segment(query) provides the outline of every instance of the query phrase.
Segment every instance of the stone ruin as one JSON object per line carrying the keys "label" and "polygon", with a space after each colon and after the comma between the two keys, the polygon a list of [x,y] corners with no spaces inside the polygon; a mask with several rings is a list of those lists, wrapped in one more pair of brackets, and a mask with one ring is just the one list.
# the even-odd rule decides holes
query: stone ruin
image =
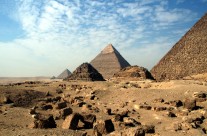
{"label": "stone ruin", "polygon": [[154,80],[154,79],[151,74],[146,68],[138,66],[129,66],[127,67],[122,69],[118,72],[113,75],[113,78],[123,79],[138,80],[146,79],[150,79]]}
{"label": "stone ruin", "polygon": [[65,79],[67,80],[77,80],[92,81],[104,81],[103,77],[102,76],[91,64],[87,63],[84,63],[82,64],[77,68],[76,69],[68,78]]}

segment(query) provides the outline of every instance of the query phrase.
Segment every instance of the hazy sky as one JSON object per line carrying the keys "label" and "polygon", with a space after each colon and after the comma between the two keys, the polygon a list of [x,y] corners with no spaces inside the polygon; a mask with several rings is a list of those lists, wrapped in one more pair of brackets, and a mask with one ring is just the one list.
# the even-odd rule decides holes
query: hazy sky
{"label": "hazy sky", "polygon": [[112,43],[115,47],[130,64],[142,66],[151,69],[163,56],[192,26],[196,22],[207,12],[207,0],[0,0],[0,76],[56,76],[62,72],[67,67],[71,72],[83,62],[90,62],[107,44]]}

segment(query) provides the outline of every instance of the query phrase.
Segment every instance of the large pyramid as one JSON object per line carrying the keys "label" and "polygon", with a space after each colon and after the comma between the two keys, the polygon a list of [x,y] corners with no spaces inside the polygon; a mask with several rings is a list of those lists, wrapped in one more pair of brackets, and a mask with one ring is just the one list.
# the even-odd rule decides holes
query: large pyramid
{"label": "large pyramid", "polygon": [[159,62],[159,63],[152,68],[151,72],[154,78],[158,80],[175,79],[179,79],[187,76],[194,75],[207,72],[207,14],[205,14],[181,39],[172,47],[172,48]]}
{"label": "large pyramid", "polygon": [[65,79],[67,80],[76,80],[91,81],[104,81],[103,77],[102,76],[91,64],[87,63],[84,63],[82,64],[78,67],[76,69],[70,76]]}
{"label": "large pyramid", "polygon": [[90,63],[90,64],[100,72],[105,79],[111,78],[112,76],[123,68],[124,68],[131,65],[121,56],[121,55],[113,46],[112,44],[108,44],[101,52],[101,53],[96,56]]}
{"label": "large pyramid", "polygon": [[60,79],[64,79],[71,75],[71,72],[67,69],[66,69],[56,78]]}

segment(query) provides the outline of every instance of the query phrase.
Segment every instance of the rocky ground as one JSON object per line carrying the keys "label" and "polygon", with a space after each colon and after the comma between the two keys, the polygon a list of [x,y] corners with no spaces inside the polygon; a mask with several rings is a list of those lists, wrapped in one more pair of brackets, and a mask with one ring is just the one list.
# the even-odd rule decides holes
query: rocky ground
{"label": "rocky ground", "polygon": [[184,136],[195,136],[206,135],[207,127],[207,82],[191,80],[177,80],[162,82],[156,82],[152,80],[132,81],[104,81],[94,82],[72,81],[48,80],[46,81],[31,81],[0,85],[0,136],[25,136],[29,135],[56,136],[64,136],[72,135],[77,136],[92,135],[129,136]]}

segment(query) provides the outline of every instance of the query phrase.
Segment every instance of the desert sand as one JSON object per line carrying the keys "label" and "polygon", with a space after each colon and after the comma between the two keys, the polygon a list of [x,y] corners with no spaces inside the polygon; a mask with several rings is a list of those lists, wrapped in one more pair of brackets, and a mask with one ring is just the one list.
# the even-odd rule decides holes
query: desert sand
{"label": "desert sand", "polygon": [[[113,130],[107,130],[103,131],[102,135],[133,135],[134,129],[140,128],[140,136],[143,130],[146,136],[195,136],[206,135],[207,125],[207,103],[206,99],[207,91],[207,81],[185,80],[173,80],[162,82],[157,82],[152,80],[130,81],[115,81],[111,80],[107,81],[99,81],[95,82],[79,81],[45,80],[32,81],[27,79],[27,81],[21,80],[20,84],[14,83],[16,80],[9,84],[2,80],[0,81],[3,83],[0,87],[1,104],[0,105],[0,136],[17,136],[36,135],[46,136],[91,135],[89,136],[98,135],[101,130],[104,126],[100,127],[100,121],[110,120],[113,126]],[[91,114],[96,116],[96,120],[91,121],[93,126],[87,128],[79,119],[77,126],[69,129],[64,129],[69,127],[67,123],[64,119],[77,113],[82,116]],[[35,120],[38,120],[36,115],[52,115],[56,124],[56,128],[41,128],[41,125],[37,126],[34,125]],[[67,108],[72,110],[71,112],[65,115],[61,112]],[[61,107],[60,103],[64,103]],[[190,102],[186,101],[187,98]]]}

